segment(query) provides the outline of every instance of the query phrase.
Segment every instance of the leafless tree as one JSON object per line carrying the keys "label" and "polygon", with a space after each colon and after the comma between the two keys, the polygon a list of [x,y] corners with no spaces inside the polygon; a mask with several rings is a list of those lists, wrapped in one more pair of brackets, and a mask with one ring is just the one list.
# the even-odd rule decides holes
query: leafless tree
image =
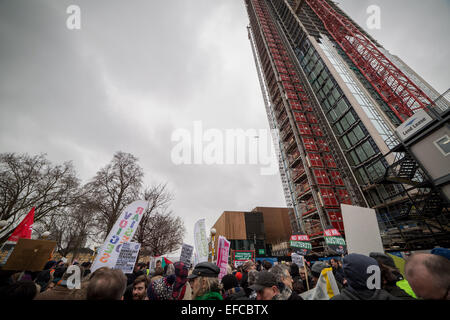
{"label": "leafless tree", "polygon": [[98,171],[95,177],[86,185],[85,189],[90,201],[90,205],[96,213],[97,226],[100,233],[106,238],[125,206],[138,199],[142,185],[143,171],[139,165],[136,157],[131,154],[122,152],[117,152],[110,163]]}
{"label": "leafless tree", "polygon": [[93,211],[91,206],[85,197],[80,197],[76,203],[69,207],[50,214],[40,221],[34,229],[36,236],[40,237],[45,230],[50,232],[49,240],[55,240],[57,244],[57,251],[63,256],[67,256],[68,253],[72,252],[75,258],[76,257],[80,249],[84,247],[89,239],[93,238],[96,234],[94,226],[95,226],[95,222],[93,219]]}
{"label": "leafless tree", "polygon": [[169,205],[173,198],[172,194],[167,191],[166,185],[160,184],[147,189],[143,195],[144,199],[149,201],[149,207],[143,215],[140,223],[135,235],[134,240],[141,243],[141,252],[147,254],[154,256],[160,255],[177,250],[182,243],[185,232],[185,228],[183,223],[179,217],[174,217],[171,211],[169,211]]}
{"label": "leafless tree", "polygon": [[35,216],[34,221],[38,222],[47,215],[53,212],[70,206],[79,196],[79,182],[71,162],[67,162],[62,165],[54,165],[46,159],[45,155],[30,156],[25,154],[4,153],[0,155],[0,220],[5,220],[8,222],[7,226],[0,231],[0,243],[6,241],[15,227],[34,206],[35,208]]}

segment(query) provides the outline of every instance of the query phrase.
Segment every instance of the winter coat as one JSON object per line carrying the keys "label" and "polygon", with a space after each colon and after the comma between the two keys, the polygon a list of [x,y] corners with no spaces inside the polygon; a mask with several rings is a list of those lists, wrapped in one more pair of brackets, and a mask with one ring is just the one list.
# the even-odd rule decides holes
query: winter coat
{"label": "winter coat", "polygon": [[344,288],[340,294],[333,297],[329,300],[402,300],[390,294],[386,291],[382,289],[374,290],[356,291],[350,288]]}

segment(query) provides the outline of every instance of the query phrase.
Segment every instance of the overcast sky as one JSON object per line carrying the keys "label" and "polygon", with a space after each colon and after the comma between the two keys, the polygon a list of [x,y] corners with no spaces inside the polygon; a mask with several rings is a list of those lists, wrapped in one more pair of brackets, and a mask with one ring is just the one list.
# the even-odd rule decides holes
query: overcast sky
{"label": "overcast sky", "polygon": [[[261,175],[259,165],[174,165],[170,156],[175,143],[170,140],[175,129],[193,130],[193,121],[202,121],[203,129],[269,129],[246,28],[248,19],[243,0],[218,0],[126,1],[0,0],[0,152],[26,152],[30,154],[47,153],[49,159],[56,163],[72,160],[82,180],[86,181],[111,160],[114,153],[120,150],[136,155],[145,171],[145,185],[166,182],[175,197],[172,206],[174,213],[182,217],[188,232],[184,242],[193,244],[193,226],[198,219],[205,218],[209,229],[224,210],[250,210],[257,206],[285,206],[279,175]],[[342,0],[339,5],[365,28],[366,8],[373,3],[381,7],[381,30],[368,30],[384,47],[400,57],[441,93],[449,87],[449,22],[450,4],[448,0],[406,0],[388,1]],[[81,30],[69,30],[66,26],[66,7],[76,3],[81,9]]]}

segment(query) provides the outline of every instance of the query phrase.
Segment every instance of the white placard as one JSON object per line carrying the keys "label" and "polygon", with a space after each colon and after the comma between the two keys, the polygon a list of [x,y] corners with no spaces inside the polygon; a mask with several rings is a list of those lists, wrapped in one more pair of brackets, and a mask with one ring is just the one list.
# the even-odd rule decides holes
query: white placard
{"label": "white placard", "polygon": [[383,253],[384,251],[375,210],[373,209],[341,204],[341,209],[343,220],[348,253],[357,253],[369,256],[369,252],[378,252]]}
{"label": "white placard", "polygon": [[188,268],[190,268],[192,259],[192,256],[194,248],[193,246],[186,244],[183,243],[179,261],[183,262]]}
{"label": "white placard", "polygon": [[114,269],[120,269],[125,273],[123,274],[128,274],[133,273],[134,268],[139,252],[141,246],[140,243],[132,242],[127,242],[122,244],[120,252]]}

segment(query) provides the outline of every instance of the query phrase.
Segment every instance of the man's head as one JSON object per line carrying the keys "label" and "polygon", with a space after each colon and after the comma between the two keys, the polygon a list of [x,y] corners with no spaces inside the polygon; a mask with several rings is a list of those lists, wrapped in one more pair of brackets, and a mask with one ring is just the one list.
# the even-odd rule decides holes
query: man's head
{"label": "man's head", "polygon": [[332,267],[335,269],[339,267],[338,260],[334,258],[333,257],[330,261]]}
{"label": "man's head", "polygon": [[344,277],[346,280],[348,285],[355,290],[364,290],[368,289],[367,282],[369,278],[372,274],[370,270],[375,266],[378,267],[378,262],[374,259],[370,257],[360,254],[353,253],[344,257],[343,262],[343,267]]}
{"label": "man's head", "polygon": [[220,270],[215,264],[208,262],[203,262],[196,265],[192,273],[187,277],[191,284],[194,298],[201,296],[208,292],[213,291],[220,291],[220,285],[218,277]]}
{"label": "man's head", "polygon": [[282,283],[290,289],[292,290],[293,280],[290,274],[287,266],[283,265],[274,265],[270,270],[271,273],[275,275],[277,283]]}
{"label": "man's head", "polygon": [[145,299],[149,281],[147,276],[146,275],[142,275],[138,277],[134,280],[133,286],[133,290],[132,292],[133,296],[133,300],[143,300]]}
{"label": "man's head", "polygon": [[87,300],[121,300],[123,296],[126,289],[127,279],[121,270],[104,267],[97,270],[92,274],[90,278],[89,283],[87,290]]}
{"label": "man's head", "polygon": [[420,298],[434,300],[450,300],[450,295],[449,291],[450,287],[450,261],[443,257],[432,254],[418,253],[412,255],[407,261],[405,265],[405,272],[407,280],[415,294]]}
{"label": "man's head", "polygon": [[328,267],[327,264],[322,261],[319,261],[315,262],[311,269],[312,278],[316,284],[317,282],[323,269]]}
{"label": "man's head", "polygon": [[162,267],[162,263],[161,260],[157,260],[156,263],[156,269],[158,267]]}
{"label": "man's head", "polygon": [[243,264],[242,268],[244,272],[249,272],[251,270],[256,270],[256,266],[254,262],[250,260],[248,261],[247,261]]}
{"label": "man's head", "polygon": [[276,276],[272,273],[268,271],[261,271],[258,276],[255,284],[248,287],[253,290],[257,293],[257,300],[271,300],[280,293],[279,289],[277,285],[277,281]]}

